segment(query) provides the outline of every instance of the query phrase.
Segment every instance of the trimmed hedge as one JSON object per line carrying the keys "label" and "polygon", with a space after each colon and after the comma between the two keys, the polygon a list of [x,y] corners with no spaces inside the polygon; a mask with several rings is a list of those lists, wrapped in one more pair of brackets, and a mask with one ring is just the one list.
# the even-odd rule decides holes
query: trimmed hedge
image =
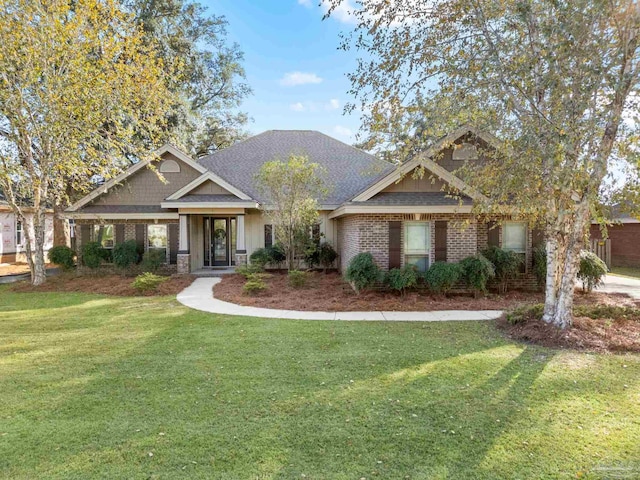
{"label": "trimmed hedge", "polygon": [[462,267],[457,263],[435,262],[424,274],[424,279],[430,291],[439,294],[447,294],[455,285],[460,279],[462,275]]}
{"label": "trimmed hedge", "polygon": [[48,253],[49,260],[53,263],[61,267],[65,271],[73,269],[75,266],[75,260],[76,254],[74,250],[64,245],[59,245],[51,248]]}
{"label": "trimmed hedge", "polygon": [[367,252],[358,254],[351,260],[345,274],[345,278],[351,285],[357,293],[358,293],[375,285],[375,283],[379,281],[381,274],[379,267],[376,264],[371,254]]}

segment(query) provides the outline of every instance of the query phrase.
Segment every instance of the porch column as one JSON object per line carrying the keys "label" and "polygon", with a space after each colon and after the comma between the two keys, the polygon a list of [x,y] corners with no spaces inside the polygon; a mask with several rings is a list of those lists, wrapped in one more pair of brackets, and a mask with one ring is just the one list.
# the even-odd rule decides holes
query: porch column
{"label": "porch column", "polygon": [[190,261],[189,238],[188,229],[189,231],[189,215],[181,214],[179,216],[179,236],[177,260],[177,272],[180,274],[186,274],[190,272]]}
{"label": "porch column", "polygon": [[237,231],[236,246],[235,259],[236,257],[236,265],[238,266],[247,264],[247,255],[245,239],[245,214],[238,214],[236,224]]}

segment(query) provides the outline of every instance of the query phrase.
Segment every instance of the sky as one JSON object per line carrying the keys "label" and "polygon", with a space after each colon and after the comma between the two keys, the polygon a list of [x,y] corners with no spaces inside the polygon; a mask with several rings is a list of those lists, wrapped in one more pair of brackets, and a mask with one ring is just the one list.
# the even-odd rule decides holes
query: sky
{"label": "sky", "polygon": [[344,9],[323,22],[324,7],[318,6],[319,0],[200,0],[210,13],[225,16],[228,21],[228,41],[238,43],[245,56],[244,65],[247,81],[254,93],[244,101],[241,109],[254,119],[248,126],[250,133],[255,134],[271,129],[304,129],[317,130],[348,143],[353,143],[360,125],[359,114],[343,115],[344,104],[352,99],[346,94],[351,84],[345,74],[354,70],[356,66],[356,52],[339,50],[340,41],[339,33],[351,31],[352,19]]}

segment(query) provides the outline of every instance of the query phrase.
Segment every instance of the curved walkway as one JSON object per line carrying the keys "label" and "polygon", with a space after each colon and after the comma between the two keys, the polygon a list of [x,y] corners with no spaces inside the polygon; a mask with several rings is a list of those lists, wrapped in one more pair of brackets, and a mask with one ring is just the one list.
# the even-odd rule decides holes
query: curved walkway
{"label": "curved walkway", "polygon": [[474,311],[460,310],[417,312],[386,312],[382,311],[360,312],[325,312],[282,310],[242,306],[213,298],[213,286],[222,280],[218,278],[198,278],[192,284],[177,295],[177,301],[190,308],[211,313],[266,318],[275,318],[309,320],[389,321],[453,321],[489,320],[498,318],[502,315],[503,311]]}

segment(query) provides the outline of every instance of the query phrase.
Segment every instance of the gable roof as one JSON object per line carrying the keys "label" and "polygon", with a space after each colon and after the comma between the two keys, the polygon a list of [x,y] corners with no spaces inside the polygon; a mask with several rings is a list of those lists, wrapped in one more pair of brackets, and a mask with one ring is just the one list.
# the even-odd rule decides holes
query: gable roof
{"label": "gable roof", "polygon": [[438,177],[469,197],[476,200],[487,200],[484,196],[463,181],[458,177],[434,161],[432,157],[450,144],[470,133],[475,136],[494,146],[498,144],[498,139],[492,135],[469,126],[464,126],[449,134],[439,140],[428,149],[384,176],[374,183],[369,185],[354,197],[352,201],[366,201],[382,191],[383,189],[396,182],[417,168],[422,166],[430,171]]}
{"label": "gable roof", "polygon": [[206,171],[202,175],[183,187],[166,198],[167,201],[179,200],[199,186],[208,181],[215,183],[227,190],[240,199],[245,200],[252,200],[249,196],[211,171]]}
{"label": "gable roof", "polygon": [[146,160],[137,163],[126,170],[119,175],[106,182],[102,185],[96,188],[77,202],[70,206],[66,211],[72,212],[77,210],[90,202],[99,196],[108,192],[108,190],[117,185],[125,179],[148,165],[153,161],[166,153],[169,153],[182,161],[201,173],[205,173],[208,171],[204,167],[173,145],[167,143],[155,151],[153,156]]}
{"label": "gable roof", "polygon": [[255,177],[262,165],[267,162],[276,159],[286,161],[291,154],[306,155],[310,161],[321,164],[327,171],[326,179],[331,190],[323,204],[336,206],[350,199],[382,175],[395,170],[395,166],[372,155],[319,132],[306,130],[269,130],[227,148],[204,157],[199,160],[201,164],[227,182],[257,200],[263,200],[263,196],[256,187]]}

